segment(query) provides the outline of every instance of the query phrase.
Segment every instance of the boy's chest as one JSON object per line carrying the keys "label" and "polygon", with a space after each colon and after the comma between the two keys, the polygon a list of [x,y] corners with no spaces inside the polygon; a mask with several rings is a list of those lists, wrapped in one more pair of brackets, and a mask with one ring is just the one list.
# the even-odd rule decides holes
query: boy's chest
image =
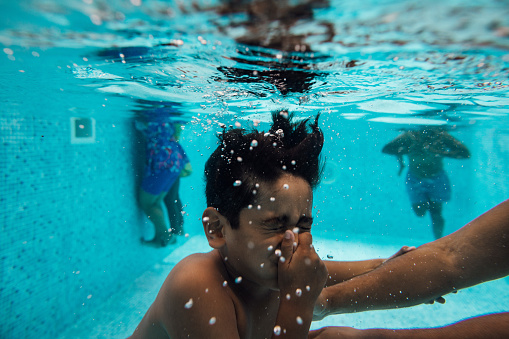
{"label": "boy's chest", "polygon": [[237,321],[239,329],[239,334],[242,339],[250,339],[271,338],[276,321],[279,304],[279,298],[275,297],[261,302],[255,302],[251,301],[241,302],[236,306],[238,311],[237,316]]}

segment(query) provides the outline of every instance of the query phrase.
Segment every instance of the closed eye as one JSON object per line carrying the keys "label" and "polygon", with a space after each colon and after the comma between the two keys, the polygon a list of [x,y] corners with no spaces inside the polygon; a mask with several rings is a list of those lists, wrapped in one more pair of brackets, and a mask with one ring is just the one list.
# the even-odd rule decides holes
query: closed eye
{"label": "closed eye", "polygon": [[311,227],[313,223],[313,218],[311,217],[304,216],[300,218],[298,223],[297,226],[301,232],[309,232],[311,231]]}
{"label": "closed eye", "polygon": [[[290,227],[288,219],[290,219],[286,216],[282,216],[280,217],[275,217],[264,221],[263,224],[268,228],[275,231],[286,230]],[[299,220],[296,226],[300,232],[310,232],[312,223],[313,223],[313,218],[305,216],[302,216]]]}

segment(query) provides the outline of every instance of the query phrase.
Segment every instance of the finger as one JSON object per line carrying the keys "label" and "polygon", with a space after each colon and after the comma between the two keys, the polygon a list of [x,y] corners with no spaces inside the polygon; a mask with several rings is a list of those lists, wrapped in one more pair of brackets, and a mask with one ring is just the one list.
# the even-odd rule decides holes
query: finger
{"label": "finger", "polygon": [[299,248],[302,250],[307,250],[312,249],[312,235],[308,232],[303,233],[299,234]]}
{"label": "finger", "polygon": [[293,250],[293,245],[295,241],[295,236],[293,232],[289,230],[286,230],[281,244],[281,258],[285,258],[280,260],[282,262],[286,261],[291,259],[294,251]]}
{"label": "finger", "polygon": [[414,246],[403,246],[394,254],[387,259],[385,260],[389,260],[392,259],[409,252],[414,250],[417,248]]}
{"label": "finger", "polygon": [[299,241],[299,228],[295,227],[296,228],[293,228],[292,232],[294,235],[295,239],[293,243],[293,249],[294,253],[297,247],[298,247]]}
{"label": "finger", "polygon": [[444,299],[446,298],[440,297],[436,299],[437,302],[441,304],[445,304],[446,300]]}

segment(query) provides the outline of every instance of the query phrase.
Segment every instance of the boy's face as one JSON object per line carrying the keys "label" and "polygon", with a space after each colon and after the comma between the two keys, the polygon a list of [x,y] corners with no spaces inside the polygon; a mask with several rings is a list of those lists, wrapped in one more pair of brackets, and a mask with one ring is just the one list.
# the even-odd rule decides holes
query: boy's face
{"label": "boy's face", "polygon": [[222,253],[227,258],[226,264],[231,274],[235,274],[234,278],[242,277],[242,281],[278,290],[278,265],[281,243],[286,230],[292,230],[296,233],[301,232],[309,232],[312,224],[312,190],[309,184],[303,179],[286,173],[273,184],[260,182],[256,194],[256,199],[252,206],[241,210],[239,217],[239,228],[231,229],[228,225],[225,231],[225,239],[226,243]]}

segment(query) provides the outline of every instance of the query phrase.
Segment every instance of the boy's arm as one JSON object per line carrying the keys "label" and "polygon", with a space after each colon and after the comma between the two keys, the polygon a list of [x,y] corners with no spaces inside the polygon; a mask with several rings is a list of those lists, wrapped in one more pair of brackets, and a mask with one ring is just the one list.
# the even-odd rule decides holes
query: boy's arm
{"label": "boy's arm", "polygon": [[412,339],[447,338],[477,339],[478,338],[509,338],[509,312],[486,315],[468,319],[443,327],[435,328],[413,329],[370,329],[360,330],[347,327],[328,327],[310,332],[309,339],[357,338],[359,339],[376,338],[381,339],[388,338],[399,339],[397,338]]}
{"label": "boy's arm", "polygon": [[330,314],[344,313],[412,306],[431,300],[451,292],[487,281],[500,278],[509,274],[509,200],[506,200],[455,232],[445,237],[423,245],[408,253],[383,263],[380,267],[370,272],[323,290],[319,299],[324,303],[315,308],[315,320]]}
{"label": "boy's arm", "polygon": [[[281,251],[283,260],[278,263],[278,283],[280,291],[280,302],[274,330],[273,338],[288,338],[292,339],[307,338],[310,326],[313,316],[313,311],[316,300],[318,296],[321,292],[327,278],[327,270],[325,265],[321,260],[312,245],[312,238],[310,233],[300,233],[297,240],[294,233],[287,230],[281,246]],[[298,241],[297,247],[294,250],[294,244]]]}

